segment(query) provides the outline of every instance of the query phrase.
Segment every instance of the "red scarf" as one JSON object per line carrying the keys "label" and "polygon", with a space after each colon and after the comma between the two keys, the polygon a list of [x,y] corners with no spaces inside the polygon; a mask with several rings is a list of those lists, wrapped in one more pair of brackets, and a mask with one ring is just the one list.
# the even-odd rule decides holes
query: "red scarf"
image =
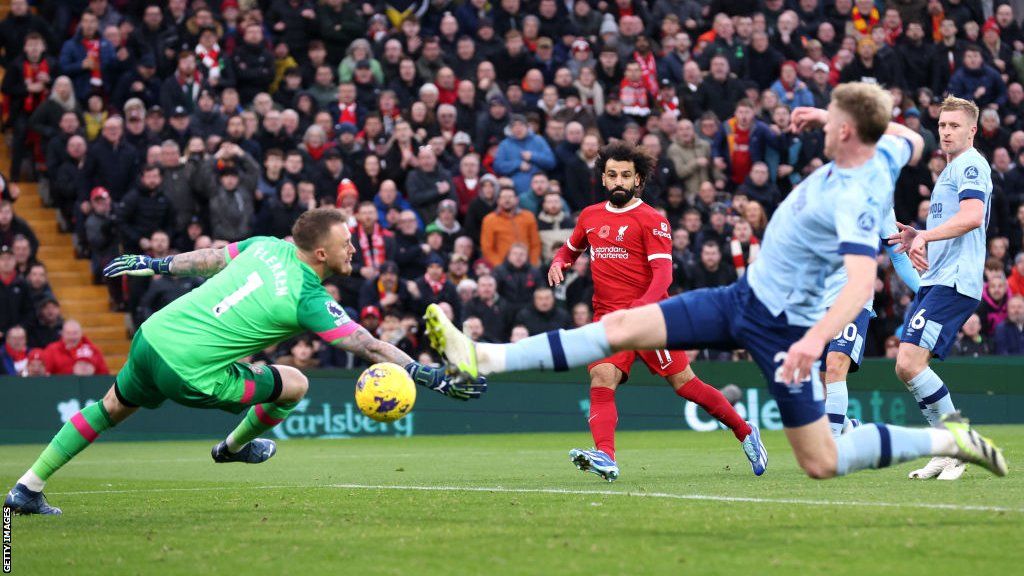
{"label": "red scarf", "polygon": [[385,237],[391,235],[389,232],[381,228],[380,224],[375,222],[372,234],[372,238],[368,238],[362,226],[360,225],[356,226],[363,258],[364,265],[369,265],[378,268],[386,261],[385,241]]}
{"label": "red scarf", "polygon": [[759,252],[759,241],[755,236],[751,236],[749,243],[749,256],[745,258],[743,254],[741,243],[737,238],[730,238],[730,250],[732,254],[732,259],[734,267],[738,276],[742,276],[745,272],[746,268],[757,256]]}
{"label": "red scarf", "polygon": [[93,60],[94,65],[90,71],[92,85],[102,85],[101,56],[101,43],[99,38],[93,39],[83,39],[82,41],[87,53],[87,57]]}
{"label": "red scarf", "polygon": [[643,80],[646,85],[647,90],[652,94],[657,94],[659,91],[658,87],[657,68],[653,52],[649,52],[646,58],[640,55],[639,52],[634,52],[633,58],[640,66],[642,73]]}
{"label": "red scarf", "polygon": [[857,7],[854,7],[851,13],[851,19],[857,32],[863,35],[869,35],[873,29],[878,23],[880,19],[879,13],[877,9],[873,7],[869,15],[865,17],[861,14]]}
{"label": "red scarf", "polygon": [[319,161],[325,152],[331,147],[326,144],[323,144],[319,146],[313,146],[306,144],[306,151],[314,161]]}
{"label": "red scarf", "polygon": [[446,278],[444,274],[441,275],[440,280],[436,281],[433,281],[428,274],[424,273],[424,278],[427,283],[436,297],[443,288],[446,281]]}
{"label": "red scarf", "polygon": [[26,359],[27,357],[27,347],[25,350],[19,351],[12,349],[9,345],[5,344],[5,349],[8,356],[12,361],[16,363]]}
{"label": "red scarf", "polygon": [[347,106],[340,102],[338,105],[339,114],[338,119],[338,124],[347,122],[352,124],[358,126],[356,110],[356,103]]}
{"label": "red scarf", "polygon": [[[26,81],[37,81],[39,73],[45,73],[49,75],[50,71],[48,61],[43,57],[38,63],[34,64],[25,59],[23,67],[23,75]],[[36,94],[28,93],[24,102],[23,108],[25,113],[29,113],[35,110],[41,104],[45,101],[49,94],[49,90],[44,90]]]}
{"label": "red scarf", "polygon": [[221,51],[219,45],[215,43],[212,48],[208,49],[201,44],[196,46],[195,51],[200,60],[201,63],[209,70],[220,66],[221,62],[219,57]]}

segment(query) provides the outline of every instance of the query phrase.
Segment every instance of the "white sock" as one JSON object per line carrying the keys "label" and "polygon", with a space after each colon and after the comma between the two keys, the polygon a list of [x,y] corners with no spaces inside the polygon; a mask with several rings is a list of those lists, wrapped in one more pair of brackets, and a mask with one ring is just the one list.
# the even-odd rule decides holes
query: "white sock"
{"label": "white sock", "polygon": [[34,492],[41,492],[45,485],[45,481],[40,478],[33,470],[29,469],[18,481],[18,482]]}
{"label": "white sock", "polygon": [[496,372],[504,372],[506,367],[506,350],[505,345],[498,344],[476,343],[476,349],[478,370],[481,375],[487,375]]}
{"label": "white sock", "polygon": [[953,435],[948,429],[927,428],[931,438],[931,450],[933,455],[938,456],[956,456],[959,450]]}
{"label": "white sock", "polygon": [[227,448],[231,453],[235,454],[245,447],[245,445],[248,443],[240,444],[234,439],[232,432],[226,439]]}

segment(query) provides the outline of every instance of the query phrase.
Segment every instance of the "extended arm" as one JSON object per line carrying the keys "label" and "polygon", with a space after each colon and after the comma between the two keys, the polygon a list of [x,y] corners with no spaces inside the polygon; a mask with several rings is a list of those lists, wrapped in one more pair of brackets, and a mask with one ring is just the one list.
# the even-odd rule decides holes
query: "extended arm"
{"label": "extended arm", "polygon": [[103,276],[114,277],[123,275],[138,276],[151,276],[155,274],[182,276],[194,276],[211,277],[224,268],[227,264],[226,254],[224,249],[207,248],[181,254],[159,258],[153,258],[143,255],[121,255],[105,267]]}
{"label": "extended arm", "polygon": [[912,152],[907,165],[916,166],[921,157],[924,147],[924,141],[922,136],[917,132],[903,125],[891,122],[886,130],[886,134],[904,138],[912,145]]}
{"label": "extended arm", "polygon": [[377,339],[363,327],[359,326],[346,336],[333,340],[332,345],[357,355],[373,363],[389,362],[403,366],[413,380],[417,384],[458,400],[478,399],[487,387],[486,380],[481,378],[474,382],[452,382],[443,369],[421,364],[415,361],[402,351],[391,344]]}

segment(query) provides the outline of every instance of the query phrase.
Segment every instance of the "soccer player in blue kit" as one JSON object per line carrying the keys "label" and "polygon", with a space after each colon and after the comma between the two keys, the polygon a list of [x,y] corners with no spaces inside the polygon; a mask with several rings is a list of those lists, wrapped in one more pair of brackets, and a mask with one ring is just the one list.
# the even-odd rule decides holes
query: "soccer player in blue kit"
{"label": "soccer player in blue kit", "polygon": [[[806,108],[794,111],[795,129],[824,125],[826,154],[833,160],[815,171],[784,200],[769,223],[759,256],[741,279],[729,286],[690,291],[653,304],[607,314],[601,321],[577,329],[553,331],[508,344],[476,344],[454,327],[437,306],[427,308],[427,336],[452,369],[466,376],[533,369],[565,370],[601,359],[615,351],[640,349],[739,348],[747,349],[765,375],[799,465],[812,478],[828,478],[868,468],[880,468],[925,456],[950,456],[982,465],[1000,477],[1007,472],[1002,452],[955,414],[944,415],[939,427],[920,429],[875,424],[862,426],[834,441],[824,411],[824,390],[818,377],[819,359],[828,341],[855,317],[873,293],[881,221],[892,205],[893,173],[921,153],[922,139],[913,131],[891,123],[891,96],[875,85],[852,83],[836,87],[828,111]],[[647,175],[637,174],[632,162],[608,161],[601,176],[605,190],[637,187]],[[844,265],[849,279],[828,311],[824,310],[824,280]]]}
{"label": "soccer player in blue kit", "polygon": [[[906,319],[896,363],[896,373],[913,394],[924,416],[931,425],[938,424],[943,415],[956,412],[949,391],[941,379],[928,365],[932,356],[943,360],[956,339],[958,330],[977,308],[981,300],[986,249],[986,232],[993,186],[989,163],[973,146],[979,112],[974,102],[948,96],[941,105],[938,125],[941,149],[947,154],[948,163],[934,185],[926,230],[919,231],[910,226],[899,225],[900,231],[890,236],[890,241],[898,246],[897,251],[906,252],[917,269],[922,270],[921,287],[906,313]],[[923,467],[910,473],[910,478],[955,480],[963,474],[966,464],[960,459],[949,457],[935,457]]]}
{"label": "soccer player in blue kit", "polygon": [[[846,381],[848,374],[857,372],[863,359],[865,338],[870,319],[875,317],[872,296],[852,322],[846,325],[829,343],[821,358],[821,377],[826,386],[825,409],[833,437],[837,438],[846,430],[861,423],[848,417],[849,395]],[[887,246],[887,251],[894,268],[905,284],[915,293],[919,290],[920,277],[905,251],[899,251],[897,246]],[[847,281],[846,268],[840,268],[825,281],[825,304],[830,307]],[[894,210],[889,210],[879,230],[884,240],[899,231]],[[893,181],[898,178],[901,166],[893,165]]]}

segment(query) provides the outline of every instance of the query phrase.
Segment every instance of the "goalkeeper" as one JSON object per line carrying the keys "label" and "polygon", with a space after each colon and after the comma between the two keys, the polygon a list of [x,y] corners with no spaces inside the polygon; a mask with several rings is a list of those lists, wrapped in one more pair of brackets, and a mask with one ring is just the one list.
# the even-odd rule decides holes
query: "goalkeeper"
{"label": "goalkeeper", "polygon": [[454,384],[442,369],[419,364],[394,346],[379,340],[351,319],[321,285],[323,279],[334,274],[349,275],[354,248],[342,213],[331,207],[304,212],[292,227],[293,244],[273,238],[256,237],[217,249],[204,249],[159,259],[123,254],[105,267],[105,276],[169,274],[212,277],[206,283],[152,315],[136,332],[126,363],[102,401],[89,405],[70,418],[6,497],[4,506],[23,514],[61,514],[60,509],[50,506],[41,492],[47,479],[104,432],[142,407],[154,409],[167,399],[195,408],[215,408],[235,413],[248,412],[239,425],[211,451],[214,462],[262,463],[277,451],[273,441],[257,437],[285,419],[307,392],[308,380],[299,370],[282,365],[256,366],[235,361],[304,331],[313,331],[329,343],[372,362],[391,362],[404,366],[416,383],[458,400],[477,398],[487,389],[485,380]]}

